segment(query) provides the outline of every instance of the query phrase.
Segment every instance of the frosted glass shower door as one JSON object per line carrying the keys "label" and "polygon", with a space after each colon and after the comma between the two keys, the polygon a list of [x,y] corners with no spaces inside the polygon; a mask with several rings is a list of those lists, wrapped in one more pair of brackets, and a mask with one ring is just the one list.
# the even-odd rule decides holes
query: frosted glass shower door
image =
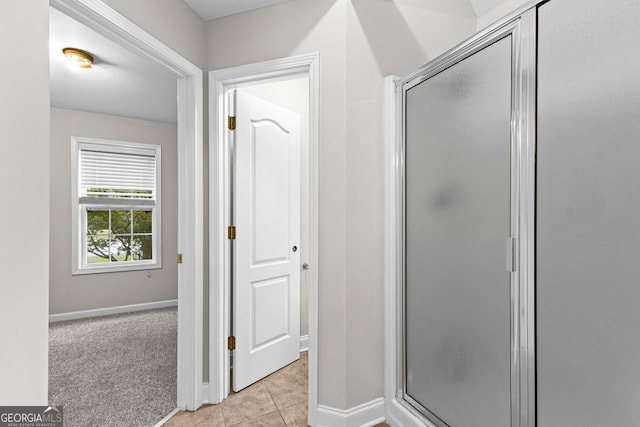
{"label": "frosted glass shower door", "polygon": [[512,35],[507,35],[407,90],[405,94],[405,301],[405,398],[437,424],[455,427],[505,427],[510,425],[510,380],[511,306],[510,275],[505,268],[505,241],[511,234],[511,141]]}
{"label": "frosted glass shower door", "polygon": [[640,250],[640,1],[553,0],[538,9],[538,118],[536,310],[537,325],[538,423],[539,427],[640,426]]}

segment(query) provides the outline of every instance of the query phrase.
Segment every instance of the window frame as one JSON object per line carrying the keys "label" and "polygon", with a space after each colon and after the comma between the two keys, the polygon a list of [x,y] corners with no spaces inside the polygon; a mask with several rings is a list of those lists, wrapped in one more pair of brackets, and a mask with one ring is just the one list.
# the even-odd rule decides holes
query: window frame
{"label": "window frame", "polygon": [[[161,197],[161,145],[154,144],[111,140],[71,136],[71,192],[72,214],[72,275],[77,275],[145,270],[162,268],[161,232],[162,228],[161,215],[162,208]],[[132,199],[104,197],[80,197],[80,150],[88,148],[95,151],[112,152],[121,152],[142,150],[153,151],[155,155],[156,176],[155,199]],[[150,210],[152,214],[152,258],[148,260],[134,260],[125,262],[88,264],[86,256],[86,240],[87,214],[88,210]]]}

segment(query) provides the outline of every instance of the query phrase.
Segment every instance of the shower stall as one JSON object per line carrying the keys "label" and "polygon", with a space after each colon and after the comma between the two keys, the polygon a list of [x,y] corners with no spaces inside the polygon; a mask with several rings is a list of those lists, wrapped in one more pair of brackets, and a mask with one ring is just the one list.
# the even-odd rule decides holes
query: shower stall
{"label": "shower stall", "polygon": [[421,424],[443,427],[563,427],[640,425],[640,228],[640,3],[636,0],[536,0],[396,83],[396,134],[390,163],[392,232],[393,326],[387,345],[393,346],[392,399]]}

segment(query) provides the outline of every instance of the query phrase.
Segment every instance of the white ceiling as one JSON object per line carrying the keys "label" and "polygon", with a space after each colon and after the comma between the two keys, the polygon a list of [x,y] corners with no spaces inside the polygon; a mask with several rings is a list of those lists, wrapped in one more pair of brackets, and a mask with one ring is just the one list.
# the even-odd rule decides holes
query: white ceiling
{"label": "white ceiling", "polygon": [[[293,0],[184,0],[202,19],[206,21],[251,10],[287,2]],[[469,0],[477,16],[483,15],[505,0]],[[426,5],[428,0],[424,0]]]}
{"label": "white ceiling", "polygon": [[207,21],[218,18],[244,12],[251,10],[274,5],[287,2],[293,0],[184,0],[203,20]]}
{"label": "white ceiling", "polygon": [[[54,8],[50,8],[50,76],[51,106],[56,107],[173,123],[177,123],[177,78],[158,63],[144,56],[140,56],[99,34]],[[94,68],[82,70],[72,70],[61,51],[65,47],[76,47],[90,52],[95,58]]]}
{"label": "white ceiling", "polygon": [[469,0],[472,5],[477,16],[480,16],[488,12],[504,1],[505,0]]}

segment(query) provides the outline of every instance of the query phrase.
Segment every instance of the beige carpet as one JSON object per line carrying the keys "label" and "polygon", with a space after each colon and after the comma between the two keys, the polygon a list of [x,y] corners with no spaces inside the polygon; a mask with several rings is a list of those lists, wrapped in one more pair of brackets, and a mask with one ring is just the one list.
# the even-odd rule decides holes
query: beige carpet
{"label": "beige carpet", "polygon": [[177,313],[176,307],[132,313],[53,323],[49,326],[49,404],[64,406],[65,427],[82,426],[152,426],[176,407]]}

